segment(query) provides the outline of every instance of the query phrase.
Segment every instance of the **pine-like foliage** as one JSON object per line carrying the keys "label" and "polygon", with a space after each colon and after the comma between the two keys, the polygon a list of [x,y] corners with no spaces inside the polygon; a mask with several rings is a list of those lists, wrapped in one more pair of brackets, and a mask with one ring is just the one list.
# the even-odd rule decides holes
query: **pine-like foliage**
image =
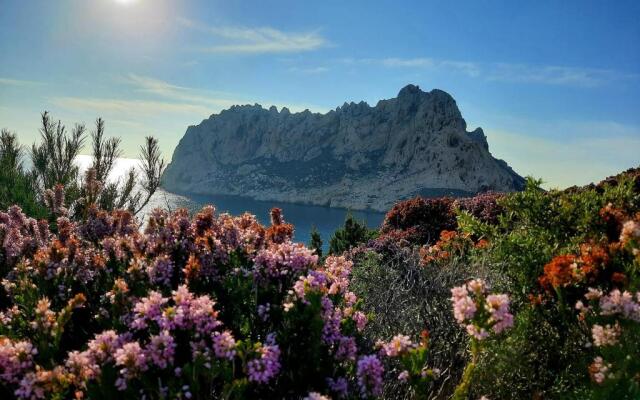
{"label": "pine-like foliage", "polygon": [[310,236],[310,238],[309,247],[314,250],[318,257],[322,257],[323,253],[323,242],[320,234],[315,226],[313,226]]}
{"label": "pine-like foliage", "polygon": [[348,213],[345,220],[344,226],[336,231],[330,239],[330,243],[329,254],[340,254],[368,241],[376,236],[377,232],[373,230],[368,229],[364,222],[356,220],[351,213]]}

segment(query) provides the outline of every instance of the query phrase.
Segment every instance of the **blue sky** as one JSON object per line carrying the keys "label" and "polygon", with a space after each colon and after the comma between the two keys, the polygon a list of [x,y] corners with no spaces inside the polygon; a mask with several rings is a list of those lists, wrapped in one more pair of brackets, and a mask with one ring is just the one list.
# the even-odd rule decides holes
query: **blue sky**
{"label": "blue sky", "polygon": [[233,104],[257,103],[323,112],[349,101],[365,100],[373,105],[380,99],[394,97],[402,86],[413,82],[425,90],[440,88],[454,95],[471,130],[480,125],[487,134],[492,154],[506,160],[519,173],[543,178],[551,188],[586,183],[640,164],[640,30],[638,1],[538,1],[534,2],[494,1],[447,2],[443,1],[312,1],[119,0],[0,0],[0,126],[16,131],[22,143],[29,144],[37,138],[39,113],[46,110],[69,126],[82,121],[90,127],[98,115],[106,119],[108,134],[121,136],[127,156],[134,156],[145,134],[159,137],[167,159],[188,125],[193,124]]}

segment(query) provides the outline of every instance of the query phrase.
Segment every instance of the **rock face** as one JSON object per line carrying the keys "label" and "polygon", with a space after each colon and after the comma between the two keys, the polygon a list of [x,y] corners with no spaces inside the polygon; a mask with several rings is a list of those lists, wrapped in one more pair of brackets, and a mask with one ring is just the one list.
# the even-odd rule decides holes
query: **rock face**
{"label": "rock face", "polygon": [[260,200],[273,200],[358,209],[388,210],[395,202],[416,195],[467,195],[486,190],[508,191],[521,190],[525,181],[503,161],[493,158],[489,152],[486,137],[480,128],[469,132],[454,99],[446,92],[435,89],[427,93],[412,84],[401,89],[396,99],[380,100],[374,108],[363,102],[346,104],[325,114],[308,112],[291,113],[286,107],[279,111],[273,106],[267,110],[258,105],[234,106],[188,129],[176,149],[163,177],[163,185],[167,190],[184,193],[241,195]]}

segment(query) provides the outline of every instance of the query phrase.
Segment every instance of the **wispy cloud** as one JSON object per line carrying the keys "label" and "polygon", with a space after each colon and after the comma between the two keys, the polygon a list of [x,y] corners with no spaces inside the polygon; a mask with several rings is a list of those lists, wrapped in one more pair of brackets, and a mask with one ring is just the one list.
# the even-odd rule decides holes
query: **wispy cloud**
{"label": "wispy cloud", "polygon": [[272,53],[288,53],[314,50],[327,45],[327,40],[317,32],[286,32],[269,27],[262,27],[254,28],[246,27],[212,26],[207,25],[185,18],[178,18],[178,23],[187,28],[208,34],[217,38],[218,42],[210,46],[198,48],[198,51],[210,53],[240,53],[249,54]]}
{"label": "wispy cloud", "polygon": [[288,71],[296,73],[311,75],[324,73],[329,71],[329,68],[323,66],[313,67],[294,67],[289,67]]}
{"label": "wispy cloud", "polygon": [[[200,90],[177,85],[150,77],[132,74],[116,78],[116,82],[125,84],[134,93],[139,93],[123,98],[89,97],[55,97],[50,100],[52,104],[70,110],[82,110],[89,111],[102,115],[108,114],[112,116],[124,115],[136,118],[170,114],[188,116],[192,119],[205,117],[218,112],[233,105],[248,104],[254,104],[256,99],[249,101],[243,99],[230,97],[220,93]],[[279,107],[287,107],[293,111],[299,111],[309,108],[319,111],[324,110],[317,107],[311,107],[301,104],[287,104],[276,102],[266,102],[265,106],[275,105]]]}
{"label": "wispy cloud", "polygon": [[235,104],[243,103],[241,100],[222,97],[217,93],[210,93],[191,88],[176,85],[160,80],[144,76],[133,74],[129,74],[121,79],[131,86],[137,91],[158,96],[175,101],[218,108],[222,108],[229,107]]}
{"label": "wispy cloud", "polygon": [[633,73],[628,73],[607,69],[588,68],[547,65],[537,65],[510,63],[486,63],[467,61],[450,60],[422,57],[415,58],[382,58],[346,59],[341,61],[348,64],[356,64],[379,65],[389,68],[407,68],[440,71],[447,71],[467,76],[473,78],[478,78],[493,81],[517,83],[527,83],[584,87],[588,88],[601,86],[618,81],[638,80],[640,75]]}
{"label": "wispy cloud", "polygon": [[74,109],[91,110],[101,115],[104,113],[114,113],[132,116],[152,116],[161,113],[188,114],[192,115],[205,116],[211,113],[210,109],[201,105],[173,102],[146,100],[126,100],[114,98],[63,97],[56,97],[51,99],[52,104],[68,109]]}
{"label": "wispy cloud", "polygon": [[16,79],[4,78],[0,77],[0,85],[15,86],[35,86],[43,84],[41,82],[26,80],[20,80]]}

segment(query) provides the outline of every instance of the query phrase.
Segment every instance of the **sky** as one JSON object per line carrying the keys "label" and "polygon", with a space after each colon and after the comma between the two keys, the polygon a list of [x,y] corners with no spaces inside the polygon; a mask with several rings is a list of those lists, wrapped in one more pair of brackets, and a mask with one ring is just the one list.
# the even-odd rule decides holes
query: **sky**
{"label": "sky", "polygon": [[0,0],[0,127],[15,131],[22,144],[29,145],[39,137],[39,117],[46,110],[70,128],[76,123],[84,123],[90,131],[97,116],[106,119],[106,134],[121,137],[125,155],[134,158],[145,135],[157,136],[167,160],[187,128],[236,103],[287,106],[293,111],[325,112],[346,102],[363,100],[374,106],[380,99],[395,97],[402,87],[412,82],[424,90],[443,89],[455,98],[470,130],[483,127],[493,155],[508,162],[518,173],[544,179],[546,187],[564,187],[592,182],[640,164],[640,2],[636,1],[342,1],[92,0]]}

